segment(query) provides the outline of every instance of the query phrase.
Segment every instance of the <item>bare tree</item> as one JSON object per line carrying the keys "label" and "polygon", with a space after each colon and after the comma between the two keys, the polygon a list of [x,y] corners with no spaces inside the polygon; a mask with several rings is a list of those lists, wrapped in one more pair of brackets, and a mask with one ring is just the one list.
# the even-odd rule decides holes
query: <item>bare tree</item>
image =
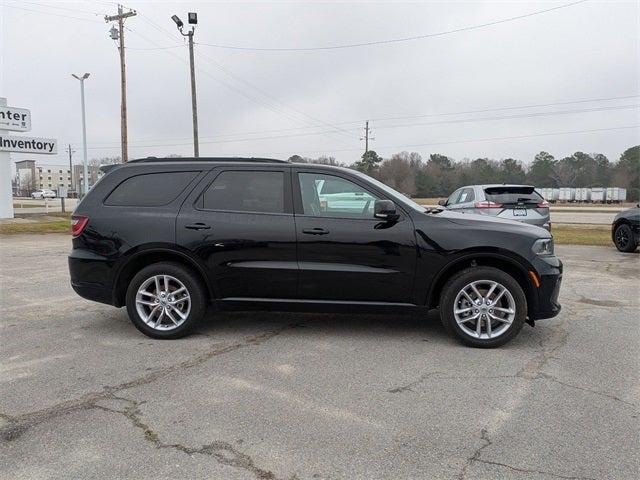
{"label": "bare tree", "polygon": [[384,161],[381,166],[377,175],[379,179],[393,188],[407,195],[414,195],[416,192],[416,171],[412,166],[408,152],[402,152],[394,155],[389,159]]}

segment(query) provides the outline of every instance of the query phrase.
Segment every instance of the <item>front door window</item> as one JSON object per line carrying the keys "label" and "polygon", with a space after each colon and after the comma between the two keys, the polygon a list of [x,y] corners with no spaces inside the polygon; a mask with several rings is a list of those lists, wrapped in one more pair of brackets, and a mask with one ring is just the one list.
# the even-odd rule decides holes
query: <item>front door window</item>
{"label": "front door window", "polygon": [[320,217],[373,219],[374,205],[378,197],[356,184],[337,176],[315,173],[299,173],[299,179],[303,210],[304,215]]}

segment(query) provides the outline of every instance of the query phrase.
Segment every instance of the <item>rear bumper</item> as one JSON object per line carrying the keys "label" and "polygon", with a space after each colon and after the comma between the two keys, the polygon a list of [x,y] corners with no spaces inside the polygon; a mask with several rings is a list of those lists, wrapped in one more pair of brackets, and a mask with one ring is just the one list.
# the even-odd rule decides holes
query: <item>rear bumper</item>
{"label": "rear bumper", "polygon": [[110,274],[112,267],[111,263],[108,259],[85,250],[74,249],[68,258],[71,285],[75,292],[82,297],[90,300],[111,305],[114,305],[113,291],[111,287]]}
{"label": "rear bumper", "polygon": [[113,295],[111,290],[107,290],[100,286],[81,282],[77,283],[72,282],[71,285],[73,289],[77,294],[86,299],[110,305],[113,305]]}
{"label": "rear bumper", "polygon": [[530,225],[538,226],[550,231],[551,227],[551,222],[549,213],[539,213],[534,209],[526,209],[527,215],[514,215],[512,208],[507,208],[503,210],[499,209],[475,209],[472,213],[480,213],[507,220],[516,221]]}

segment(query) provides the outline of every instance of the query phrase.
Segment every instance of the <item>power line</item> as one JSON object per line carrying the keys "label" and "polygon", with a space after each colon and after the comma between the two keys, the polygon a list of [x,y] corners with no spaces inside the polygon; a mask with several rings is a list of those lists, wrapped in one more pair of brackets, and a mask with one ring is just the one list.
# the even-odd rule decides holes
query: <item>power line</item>
{"label": "power line", "polygon": [[[377,127],[380,128],[387,128],[406,127],[428,125],[436,125],[462,123],[470,123],[488,121],[511,120],[517,118],[528,118],[532,117],[561,115],[596,112],[608,110],[633,109],[638,109],[640,105],[627,105],[623,106],[616,106],[595,108],[578,110],[570,110],[551,112],[528,113],[516,115],[487,117],[472,119],[460,119],[432,122],[412,123],[408,124]],[[201,141],[202,144],[229,143],[248,141],[257,141],[318,135],[332,133],[329,131],[323,131],[319,132],[309,132],[295,133],[280,135],[273,135],[258,137],[252,137],[229,139],[220,139],[208,141]],[[136,149],[145,146],[149,147],[164,146],[179,146],[188,145],[188,143],[170,143],[164,144],[136,145]],[[108,149],[113,147],[106,146],[94,148]],[[348,130],[360,130],[360,128],[356,127]],[[210,138],[220,138],[219,137],[208,137]]]}
{"label": "power line", "polygon": [[318,122],[323,126],[333,129],[336,133],[344,135],[353,140],[353,137],[346,130],[338,127],[334,124],[326,122],[318,118],[301,111],[291,106],[284,103],[273,96],[244,79],[235,74],[231,71],[212,58],[207,56],[200,52],[200,56],[213,62],[224,72],[232,78],[246,85],[276,103],[316,122]]}
{"label": "power line", "polygon": [[0,5],[0,6],[8,8],[16,9],[31,12],[37,13],[45,15],[60,17],[78,20],[87,22],[98,23],[103,23],[100,21],[87,18],[83,18],[66,15],[57,13],[38,10],[5,4]]}
{"label": "power line", "polygon": [[392,116],[373,118],[372,121],[382,121],[430,117],[445,116],[452,116],[466,114],[484,113],[508,110],[515,110],[531,108],[537,108],[555,106],[606,101],[620,100],[640,97],[640,95],[636,94],[634,95],[589,99],[585,99],[569,101],[541,104],[534,104],[515,106],[509,106],[485,109],[464,111],[442,113],[428,114],[421,114],[401,116]]}
{"label": "power line", "polygon": [[[169,50],[184,47],[188,45],[184,44],[186,45],[177,45],[162,47],[145,48],[131,47],[127,47],[127,50],[144,51],[150,51]],[[132,32],[137,34],[137,32]]]}
{"label": "power line", "polygon": [[459,119],[429,122],[406,123],[402,124],[381,126],[375,127],[379,129],[386,129],[408,127],[432,125],[444,124],[467,123],[471,123],[481,121],[504,120],[523,118],[530,118],[544,116],[563,115],[567,114],[595,112],[612,110],[635,109],[640,108],[640,105],[625,105],[621,106],[600,107],[578,110],[569,110],[550,112],[541,112],[521,114],[502,116],[465,119]]}
{"label": "power line", "polygon": [[[269,104],[263,100],[250,95],[227,82],[215,76],[201,67],[197,67],[197,71],[243,96],[249,100],[259,104],[277,114],[285,116],[292,122],[298,123],[301,121],[292,115],[277,108]],[[153,44],[158,45],[154,41],[142,35],[136,31],[130,28],[126,29]],[[168,49],[166,52],[184,64],[188,64],[188,62]]]}
{"label": "power line", "polygon": [[[463,143],[471,143],[489,141],[509,140],[516,139],[531,138],[547,136],[563,135],[589,133],[618,130],[627,129],[640,128],[640,125],[631,125],[625,126],[604,128],[556,132],[548,132],[535,134],[500,137],[461,140],[442,142],[438,142],[404,145],[405,148],[441,145]],[[401,148],[397,146],[388,146],[382,148]]]}
{"label": "power line", "polygon": [[[260,94],[268,98],[273,102],[308,118],[323,125],[334,129],[339,133],[345,134],[341,129],[332,124],[325,122],[320,119],[307,114],[288,105],[282,102],[273,96],[234,73],[212,57],[206,55],[200,51],[198,53],[200,57],[210,62],[229,77],[244,84]],[[156,29],[174,39],[174,34],[173,34],[149,19],[145,15],[145,19]]]}
{"label": "power line", "polygon": [[366,42],[327,46],[305,47],[253,47],[204,43],[199,44],[222,49],[247,51],[278,52],[315,51],[343,49],[406,42],[419,40],[484,28],[530,17],[573,6],[583,3],[589,0],[580,0],[546,9],[535,11],[530,13],[507,18],[481,24],[453,29],[435,33],[406,37]]}
{"label": "power line", "polygon": [[[391,145],[381,146],[380,149],[402,149],[418,147],[446,145],[453,144],[482,142],[489,141],[499,141],[562,135],[590,133],[630,129],[640,129],[640,124],[636,125],[632,125],[592,129],[555,132],[547,132],[535,134],[512,136],[483,138],[455,140],[440,142],[433,142],[417,144]],[[361,151],[361,148],[351,148],[349,149],[313,150],[301,151],[296,150],[297,153],[303,153],[307,154],[316,153],[332,153]],[[132,148],[144,148],[157,147],[186,145],[184,144],[176,144],[172,145],[148,145],[132,146]],[[261,155],[280,155],[292,153],[289,151],[287,152],[262,152]],[[90,147],[91,150],[114,148],[115,147]]]}
{"label": "power line", "polygon": [[[199,51],[198,56],[212,63],[227,76],[233,80],[242,83],[259,94],[271,100],[272,105],[270,105],[260,98],[256,98],[249,96],[242,91],[204,71],[201,72],[251,100],[258,103],[275,112],[285,116],[289,119],[297,123],[303,121],[284,109],[288,109],[294,112],[299,116],[303,116],[326,127],[333,129],[335,133],[348,136],[351,140],[351,135],[343,129],[308,114],[288,105],[234,73],[211,57]],[[140,16],[156,29],[173,39],[174,35],[154,22],[149,19],[145,16]],[[144,38],[151,43],[156,44],[151,40]]]}
{"label": "power line", "polygon": [[[209,72],[198,66],[197,70],[206,76],[223,85],[250,100],[261,105],[277,114],[285,116],[289,120],[298,123],[301,121],[291,114],[274,105],[272,105],[259,98],[252,96],[228,83],[221,79],[216,77]],[[173,39],[173,34],[169,32],[149,19],[146,15],[141,15],[141,18],[148,23],[161,32]],[[157,43],[150,39],[141,35],[137,32],[133,32],[151,44],[157,45]],[[172,52],[167,52],[183,63],[186,63],[186,61]],[[201,52],[197,53],[202,56]]]}
{"label": "power line", "polygon": [[[429,117],[452,116],[466,114],[470,114],[509,110],[555,106],[617,100],[635,98],[640,97],[640,95],[628,95],[615,97],[588,99],[541,104],[535,104],[516,106],[510,106],[476,110],[472,110],[456,112],[444,112],[429,114],[425,114],[406,116],[384,117],[373,118],[373,120],[380,121]],[[319,124],[314,126],[302,127],[294,127],[243,132],[230,133],[217,135],[217,137],[225,137],[243,135],[251,135],[271,133],[275,133],[320,128],[324,126]],[[355,120],[335,123],[334,125],[352,125],[361,124],[364,119]],[[188,138],[186,137],[172,137],[176,139]]]}
{"label": "power line", "polygon": [[[490,141],[499,141],[551,136],[591,133],[629,129],[640,129],[640,124],[633,125],[593,129],[556,132],[548,132],[536,134],[513,136],[497,137],[473,139],[457,140],[442,142],[434,142],[418,144],[393,145],[381,146],[380,149],[404,149],[418,147],[435,146],[465,143],[472,143]],[[296,151],[297,154],[330,153],[349,152],[354,151],[360,151],[360,149],[345,149],[337,150],[333,149],[331,150],[320,150]],[[260,155],[285,155],[291,153],[291,151],[286,152],[261,152]]]}
{"label": "power line", "polygon": [[20,3],[24,3],[43,7],[80,13],[89,14],[91,15],[102,16],[106,14],[104,13],[74,8],[64,7],[57,5],[21,0]]}
{"label": "power line", "polygon": [[[145,15],[138,12],[139,17],[144,21],[160,32],[168,36],[173,40],[176,40],[180,42],[179,44],[164,47],[146,48],[137,48],[134,50],[165,50],[177,48],[186,46],[188,44],[185,43],[183,38],[178,37],[172,32],[164,28],[153,21]],[[150,43],[155,44],[153,41],[141,35],[136,32],[133,32],[140,36]]]}

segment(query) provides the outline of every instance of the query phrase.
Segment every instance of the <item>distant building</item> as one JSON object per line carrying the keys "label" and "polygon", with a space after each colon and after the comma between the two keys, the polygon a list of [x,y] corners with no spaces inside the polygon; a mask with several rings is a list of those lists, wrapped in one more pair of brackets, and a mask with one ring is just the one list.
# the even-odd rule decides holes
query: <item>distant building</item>
{"label": "distant building", "polygon": [[[68,165],[37,165],[35,160],[24,160],[15,163],[16,169],[15,196],[30,196],[33,191],[41,189],[50,189],[57,193],[61,187],[65,187],[67,191],[73,194],[81,191],[84,178],[82,165],[74,165],[72,173]],[[88,165],[88,172],[89,188],[91,188],[103,174],[97,165]]]}
{"label": "distant building", "polygon": [[[82,191],[84,182],[83,165],[74,165],[73,176],[73,180],[74,186],[73,191],[78,192]],[[100,165],[87,165],[88,177],[88,182],[89,188],[90,190],[93,186],[104,173],[100,169]]]}

